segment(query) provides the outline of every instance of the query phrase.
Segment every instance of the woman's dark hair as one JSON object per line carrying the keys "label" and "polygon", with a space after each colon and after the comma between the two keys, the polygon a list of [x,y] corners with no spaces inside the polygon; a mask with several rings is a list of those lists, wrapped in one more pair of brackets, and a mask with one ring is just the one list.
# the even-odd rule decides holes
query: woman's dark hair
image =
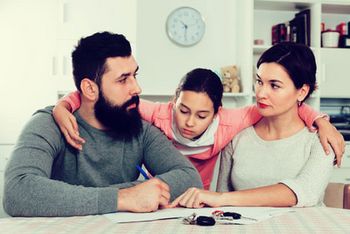
{"label": "woman's dark hair", "polygon": [[283,42],[273,46],[264,52],[261,56],[257,63],[257,69],[263,63],[277,63],[282,66],[291,78],[296,88],[299,89],[305,84],[309,85],[310,89],[308,93],[303,101],[305,101],[312,93],[316,88],[316,71],[317,67],[314,55],[311,49],[306,45],[289,42]]}
{"label": "woman's dark hair", "polygon": [[220,106],[222,106],[223,87],[220,79],[218,75],[212,71],[208,69],[196,68],[185,75],[181,80],[176,90],[175,96],[175,100],[177,99],[182,91],[192,91],[200,93],[206,93],[209,97],[213,103],[214,111],[215,115],[217,113]]}
{"label": "woman's dark hair", "polygon": [[129,42],[123,35],[119,34],[113,34],[109,32],[100,32],[84,38],[81,38],[72,54],[73,74],[76,87],[81,92],[80,85],[83,78],[88,78],[94,81],[100,86],[102,76],[104,73],[106,68],[105,65],[106,59],[110,57],[129,57],[131,54],[131,47]]}

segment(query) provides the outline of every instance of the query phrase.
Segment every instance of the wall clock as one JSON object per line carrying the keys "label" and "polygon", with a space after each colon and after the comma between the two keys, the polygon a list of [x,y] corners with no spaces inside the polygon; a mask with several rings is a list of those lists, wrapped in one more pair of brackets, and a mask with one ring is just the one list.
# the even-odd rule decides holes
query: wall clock
{"label": "wall clock", "polygon": [[194,8],[188,7],[179,7],[171,12],[167,18],[166,25],[166,31],[168,36],[170,40],[178,45],[187,47],[192,46],[196,44],[201,40],[204,35],[205,31],[205,23],[203,18],[200,12]]}

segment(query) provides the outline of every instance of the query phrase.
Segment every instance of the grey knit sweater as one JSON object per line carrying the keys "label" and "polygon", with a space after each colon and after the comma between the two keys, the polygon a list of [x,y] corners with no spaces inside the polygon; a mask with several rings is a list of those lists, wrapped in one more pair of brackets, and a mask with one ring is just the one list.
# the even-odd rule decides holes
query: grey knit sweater
{"label": "grey knit sweater", "polygon": [[225,149],[222,154],[217,191],[227,191],[242,190],[280,183],[283,183],[293,191],[297,197],[297,207],[322,205],[324,191],[328,183],[333,167],[334,152],[327,156],[323,149],[317,134],[310,132],[305,128],[292,136],[282,139],[270,141],[265,141],[257,135],[253,127],[249,127],[236,136]]}
{"label": "grey knit sweater", "polygon": [[118,189],[132,186],[140,182],[136,181],[139,175],[135,165],[145,164],[150,173],[169,184],[172,200],[190,187],[203,187],[197,172],[190,162],[178,152],[163,134],[159,130],[143,121],[143,130],[139,137],[129,141],[112,139],[105,131],[94,128],[87,123],[75,112],[81,136],[86,140],[82,151],[75,150],[67,143],[53,119],[51,113],[52,108],[46,108],[35,113],[22,132],[12,154],[5,173],[5,183],[3,204],[7,213],[12,216],[64,216],[98,214],[117,212]]}

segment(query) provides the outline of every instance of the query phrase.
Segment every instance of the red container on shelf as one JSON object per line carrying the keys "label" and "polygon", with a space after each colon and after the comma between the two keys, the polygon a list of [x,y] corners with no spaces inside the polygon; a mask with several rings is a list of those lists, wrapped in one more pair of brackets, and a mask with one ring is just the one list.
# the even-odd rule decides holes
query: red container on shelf
{"label": "red container on shelf", "polygon": [[336,26],[336,31],[338,31],[340,35],[340,36],[348,34],[347,33],[346,23],[344,22],[342,22]]}

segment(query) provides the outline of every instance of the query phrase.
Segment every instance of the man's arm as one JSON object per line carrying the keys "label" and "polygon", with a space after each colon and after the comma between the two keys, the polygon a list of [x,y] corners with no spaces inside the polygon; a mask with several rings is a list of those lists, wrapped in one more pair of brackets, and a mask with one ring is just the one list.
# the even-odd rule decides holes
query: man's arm
{"label": "man's arm", "polygon": [[111,187],[91,188],[75,185],[68,184],[63,182],[51,179],[52,166],[57,157],[63,149],[64,145],[62,137],[50,114],[46,113],[36,113],[27,124],[21,134],[6,169],[5,176],[4,198],[3,202],[5,210],[9,215],[16,216],[65,216],[95,214],[102,214],[116,211],[117,207],[117,199],[118,189]]}
{"label": "man's arm", "polygon": [[189,188],[192,187],[202,188],[203,187],[200,176],[197,171],[187,158],[180,153],[164,135],[160,130],[148,124],[145,130],[144,145],[144,163],[149,172],[155,177],[160,179],[170,186],[171,201],[173,200]]}

